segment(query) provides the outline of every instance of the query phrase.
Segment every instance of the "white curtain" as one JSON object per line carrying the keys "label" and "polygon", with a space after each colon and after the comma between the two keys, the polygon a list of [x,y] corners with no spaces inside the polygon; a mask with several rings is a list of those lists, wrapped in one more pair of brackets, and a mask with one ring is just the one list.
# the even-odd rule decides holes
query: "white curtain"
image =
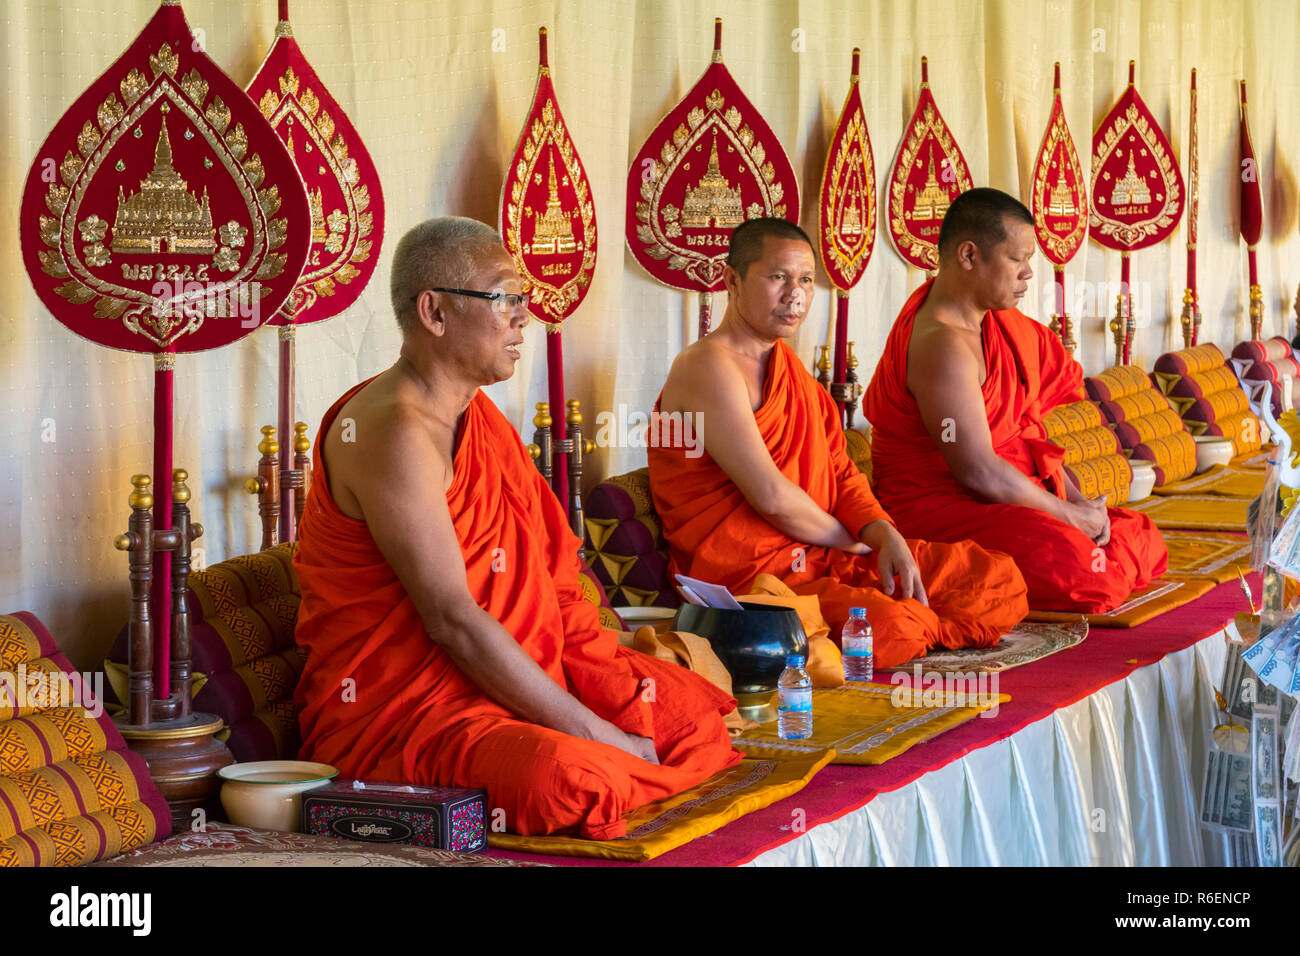
{"label": "white curtain", "polygon": [[[649,280],[623,242],[626,176],[631,155],[708,65],[714,15],[724,17],[723,60],[784,143],[800,176],[804,227],[815,229],[817,188],[829,136],[847,89],[851,48],[862,47],[862,95],[882,187],[918,89],[920,55],[929,56],[932,90],[971,167],[973,181],[1024,196],[1050,108],[1053,60],[1062,61],[1064,108],[1086,169],[1091,131],[1124,87],[1130,57],[1138,61],[1138,87],[1184,161],[1187,145],[1189,71],[1199,67],[1201,188],[1200,263],[1203,339],[1228,347],[1248,334],[1245,252],[1238,239],[1237,80],[1250,82],[1252,130],[1263,182],[1265,232],[1259,250],[1267,333],[1289,332],[1297,272],[1295,147],[1300,71],[1294,52],[1300,8],[1292,1],[1217,4],[1204,0],[996,0],[951,2],[688,0],[401,0],[294,0],[291,19],[301,47],[354,122],[378,165],[387,205],[387,226],[375,279],[348,313],[298,333],[297,415],[315,430],[326,407],[351,384],[390,365],[399,346],[386,291],[391,252],[404,230],[427,217],[456,213],[496,222],[503,168],[520,130],[535,84],[538,26],[548,26],[556,92],[593,185],[601,244],[593,286],[564,333],[567,393],[582,401],[591,438],[600,411],[648,411],[678,350],[694,336],[696,301]],[[74,99],[123,52],[157,7],[154,1],[7,0],[0,24],[0,76],[6,107],[0,119],[0,397],[0,610],[31,609],[45,620],[78,666],[100,657],[127,612],[126,560],[110,543],[125,528],[130,475],[151,469],[151,358],[101,349],[70,334],[39,305],[22,268],[15,225],[23,182],[45,136]],[[259,425],[275,422],[276,339],[263,329],[220,351],[178,359],[176,377],[176,466],[189,468],[207,563],[257,548],[256,505],[241,487],[255,467]],[[1179,346],[1185,238],[1134,255],[1139,326],[1133,360],[1148,367],[1160,353]],[[183,7],[214,60],[242,84],[248,82],[272,40],[276,3],[188,0]],[[851,301],[850,326],[864,382],[870,377],[891,321],[922,275],[905,267],[883,234]],[[1107,331],[1120,257],[1089,243],[1068,268],[1087,297],[1072,311],[1084,369],[1093,374],[1110,364],[1114,349]],[[547,398],[542,328],[533,325],[515,377],[489,390],[510,420],[529,436],[534,403]],[[794,345],[805,363],[829,336],[832,297],[823,283]],[[587,482],[645,464],[642,449],[606,447],[589,459]],[[1050,309],[1050,267],[1040,256],[1026,310],[1045,321]]]}

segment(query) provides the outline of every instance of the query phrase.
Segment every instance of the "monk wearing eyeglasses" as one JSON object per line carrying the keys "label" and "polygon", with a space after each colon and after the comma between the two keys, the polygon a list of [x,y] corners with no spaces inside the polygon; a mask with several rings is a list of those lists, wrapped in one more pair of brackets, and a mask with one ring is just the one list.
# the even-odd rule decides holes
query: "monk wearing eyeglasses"
{"label": "monk wearing eyeglasses", "polygon": [[512,376],[529,315],[519,276],[496,231],[474,220],[450,218],[423,222],[401,239],[394,256],[390,294],[404,342],[394,366],[345,393],[324,416],[294,564],[303,590],[295,637],[309,656],[296,690],[303,740],[301,757],[335,764],[346,777],[418,784],[487,788],[489,812],[505,809],[507,829],[526,835],[571,831],[592,839],[624,836],[626,812],[679,792],[740,761],[722,720],[736,702],[695,673],[620,646],[615,632],[603,630],[579,583],[579,546],[558,500],[537,471],[513,428],[480,389]]}

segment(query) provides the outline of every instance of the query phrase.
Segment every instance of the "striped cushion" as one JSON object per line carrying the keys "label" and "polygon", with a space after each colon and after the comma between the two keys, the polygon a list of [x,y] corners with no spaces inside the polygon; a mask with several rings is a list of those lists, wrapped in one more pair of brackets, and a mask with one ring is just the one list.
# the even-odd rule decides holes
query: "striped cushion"
{"label": "striped cushion", "polygon": [[1261,429],[1249,410],[1248,400],[1231,366],[1224,364],[1222,353],[1212,343],[1162,355],[1156,362],[1153,377],[1186,425],[1191,435],[1212,435],[1232,438],[1234,445],[1234,455],[1248,454],[1261,448]]}
{"label": "striped cushion", "polygon": [[[0,679],[4,680],[4,696],[0,703],[0,866],[69,866],[91,862],[137,848],[171,835],[170,810],[150,778],[144,760],[127,749],[119,731],[71,666],[40,621],[26,612],[0,616]],[[74,700],[15,700],[18,679],[25,673],[29,693],[51,678],[76,693],[79,706],[65,706]],[[32,674],[43,675],[33,685]]]}
{"label": "striped cushion", "polygon": [[[1116,437],[1130,457],[1154,462],[1157,486],[1184,479],[1194,473],[1196,465],[1196,446],[1191,434],[1167,398],[1156,389],[1144,371],[1134,365],[1108,369],[1099,375],[1085,379],[1085,388],[1090,398],[1097,402],[1103,414],[1114,428]],[[1198,352],[1195,361],[1206,361]]]}
{"label": "striped cushion", "polygon": [[1093,401],[1084,400],[1056,407],[1044,419],[1044,427],[1050,440],[1065,451],[1063,464],[1083,493],[1090,498],[1105,496],[1109,505],[1118,506],[1127,501],[1132,478],[1132,473],[1114,432],[1104,422],[1102,412]]}
{"label": "striped cushion", "polygon": [[1289,375],[1292,379],[1292,398],[1291,407],[1300,407],[1300,365],[1295,358],[1291,344],[1285,338],[1275,337],[1264,341],[1249,341],[1240,343],[1233,349],[1232,358],[1244,363],[1245,367],[1242,377],[1249,380],[1273,382],[1275,386],[1272,396],[1272,409],[1274,416],[1280,416],[1282,409],[1282,400],[1277,388],[1281,384],[1283,376]]}

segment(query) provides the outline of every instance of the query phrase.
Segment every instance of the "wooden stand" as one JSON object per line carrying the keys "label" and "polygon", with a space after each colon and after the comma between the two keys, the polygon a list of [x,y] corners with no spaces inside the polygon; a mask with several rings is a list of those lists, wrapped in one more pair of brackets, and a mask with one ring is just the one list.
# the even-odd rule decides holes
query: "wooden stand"
{"label": "wooden stand", "polygon": [[[153,529],[151,479],[147,474],[132,477],[130,530],[114,539],[116,549],[128,552],[132,593],[132,610],[128,625],[128,696],[126,713],[114,720],[128,745],[146,760],[151,776],[171,808],[174,829],[190,828],[196,808],[219,814],[216,798],[220,783],[215,771],[235,761],[228,748],[213,736],[224,727],[220,717],[192,712],[192,687],[190,631],[186,597],[191,561],[191,543],[203,534],[201,525],[190,522],[188,472],[177,468],[172,479],[173,528]],[[170,693],[166,699],[154,700],[154,640],[149,597],[153,579],[154,558],[160,552],[171,552],[171,616]]]}
{"label": "wooden stand", "polygon": [[858,379],[856,371],[858,364],[854,351],[854,342],[848,341],[847,348],[844,381],[838,382],[832,380],[832,364],[829,354],[830,346],[820,346],[820,354],[816,364],[818,382],[828,390],[832,398],[843,411],[842,425],[846,428],[852,428],[858,402],[864,390]]}
{"label": "wooden stand", "polygon": [[[262,540],[260,548],[264,550],[284,541],[296,540],[297,527],[302,517],[311,482],[311,444],[305,422],[296,422],[293,427],[294,468],[289,470],[284,467],[280,454],[280,446],[276,438],[276,428],[268,425],[261,428],[263,437],[257,448],[261,455],[258,464],[258,475],[244,483],[248,493],[258,496],[259,514],[262,524]],[[289,514],[282,515],[281,501],[293,501],[293,509]]]}
{"label": "wooden stand", "polygon": [[567,404],[565,439],[554,440],[551,429],[553,423],[548,402],[536,403],[537,412],[532,421],[535,427],[533,442],[525,447],[548,484],[552,482],[554,458],[558,455],[564,455],[567,463],[568,501],[564,502],[569,518],[570,527],[579,538],[583,538],[583,512],[581,500],[582,463],[584,455],[595,452],[595,443],[582,437],[581,429],[582,417],[579,399],[568,399]]}

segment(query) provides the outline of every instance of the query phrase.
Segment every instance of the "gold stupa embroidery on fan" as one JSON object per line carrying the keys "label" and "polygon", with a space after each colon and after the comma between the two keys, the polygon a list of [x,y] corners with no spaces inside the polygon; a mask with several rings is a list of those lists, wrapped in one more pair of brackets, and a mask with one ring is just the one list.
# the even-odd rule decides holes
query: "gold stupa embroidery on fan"
{"label": "gold stupa embroidery on fan", "polygon": [[564,211],[559,194],[559,186],[552,152],[549,158],[548,197],[545,210],[541,212],[533,209],[527,210],[534,218],[535,227],[532,242],[525,245],[525,251],[540,255],[565,255],[579,251],[579,245],[574,238],[571,217]]}
{"label": "gold stupa embroidery on fan", "polygon": [[174,254],[213,255],[217,250],[216,236],[206,187],[201,198],[196,197],[172,166],[172,152],[165,117],[156,144],[154,167],[140,183],[139,190],[126,195],[120,185],[110,247],[113,253],[128,255],[170,253]]}
{"label": "gold stupa embroidery on fan", "polygon": [[682,225],[687,228],[707,228],[711,225],[718,228],[733,228],[746,220],[739,188],[732,187],[720,170],[718,152],[717,133],[715,128],[707,170],[695,186],[687,188],[682,213]]}

